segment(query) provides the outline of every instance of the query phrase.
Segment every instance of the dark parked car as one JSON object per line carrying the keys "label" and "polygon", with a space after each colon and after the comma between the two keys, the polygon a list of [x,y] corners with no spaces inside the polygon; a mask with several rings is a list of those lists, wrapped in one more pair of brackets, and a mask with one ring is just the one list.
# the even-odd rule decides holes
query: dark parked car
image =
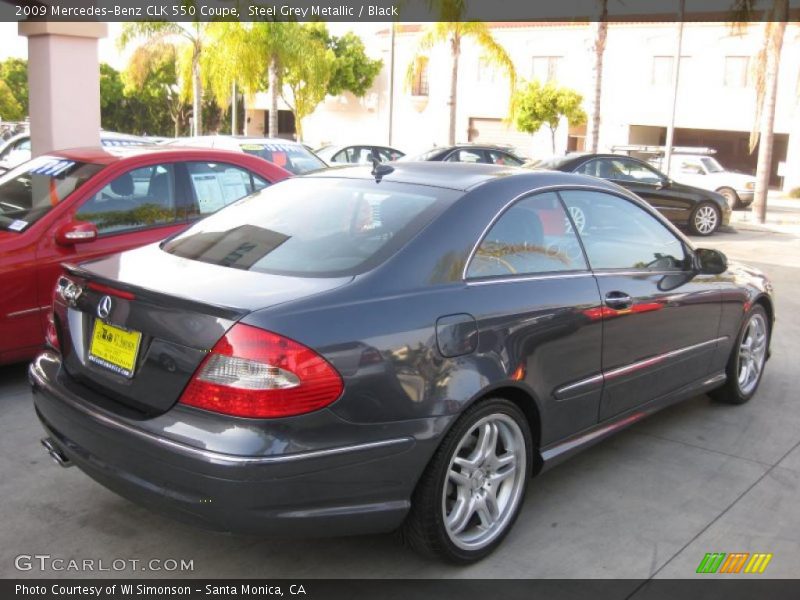
{"label": "dark parked car", "polygon": [[433,161],[492,164],[510,166],[521,166],[525,163],[524,159],[514,154],[510,148],[503,146],[468,144],[462,144],[451,146],[437,147],[417,155],[405,157],[401,160],[412,162],[421,161]]}
{"label": "dark parked car", "polygon": [[[724,196],[716,192],[698,188],[676,182],[647,163],[636,158],[611,154],[571,154],[541,161],[531,165],[537,169],[548,169],[594,176],[611,181],[635,193],[659,211],[673,223],[687,227],[692,234],[703,236],[711,235],[722,225],[726,225],[730,222],[731,208]],[[577,222],[591,217],[584,209],[584,214],[574,214]]]}
{"label": "dark parked car", "polygon": [[[400,530],[409,544],[423,552],[462,563],[480,559],[498,546],[516,519],[530,477],[669,404],[710,391],[723,402],[744,403],[756,393],[768,352],[774,314],[769,281],[754,269],[729,265],[718,251],[697,249],[647,204],[617,186],[587,176],[486,166],[395,163],[374,168],[347,168],[286,180],[237,202],[163,242],[66,269],[55,293],[56,338],[29,368],[36,410],[46,431],[45,446],[61,465],[75,464],[98,481],[128,498],[207,527],[253,534],[334,535]],[[604,219],[590,220],[579,235],[567,209],[589,201]]]}

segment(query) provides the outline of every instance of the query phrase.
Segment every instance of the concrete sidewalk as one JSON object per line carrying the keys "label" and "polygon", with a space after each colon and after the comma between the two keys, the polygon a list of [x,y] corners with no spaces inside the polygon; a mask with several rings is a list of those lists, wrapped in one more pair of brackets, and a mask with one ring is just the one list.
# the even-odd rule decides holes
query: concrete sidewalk
{"label": "concrete sidewalk", "polygon": [[742,210],[733,211],[730,225],[737,229],[759,231],[773,231],[800,235],[800,199],[794,199],[780,193],[773,192],[768,195],[767,206],[767,213],[765,223],[760,223],[750,207]]}

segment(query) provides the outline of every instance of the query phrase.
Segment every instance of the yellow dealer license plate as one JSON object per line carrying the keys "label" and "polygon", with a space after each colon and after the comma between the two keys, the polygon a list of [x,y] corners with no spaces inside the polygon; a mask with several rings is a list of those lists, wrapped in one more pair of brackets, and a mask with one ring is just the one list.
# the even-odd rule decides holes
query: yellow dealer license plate
{"label": "yellow dealer license plate", "polygon": [[132,377],[141,340],[141,333],[136,331],[130,331],[110,325],[96,318],[94,325],[88,358],[91,362],[100,365],[128,378]]}

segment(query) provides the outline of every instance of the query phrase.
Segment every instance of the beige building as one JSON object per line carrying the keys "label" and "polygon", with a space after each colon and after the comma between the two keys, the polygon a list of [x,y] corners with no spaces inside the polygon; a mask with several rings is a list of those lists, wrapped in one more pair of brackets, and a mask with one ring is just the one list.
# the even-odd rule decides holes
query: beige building
{"label": "beige building", "polygon": [[[408,153],[447,143],[450,55],[445,44],[431,51],[425,74],[410,87],[406,84],[406,72],[424,24],[396,25],[392,137],[389,141],[391,36],[388,24],[373,23],[353,27],[364,39],[370,54],[384,59],[384,68],[367,97],[360,99],[350,96],[330,97],[304,121],[305,141],[315,146],[330,143],[388,143]],[[729,168],[754,172],[757,155],[748,153],[748,139],[754,116],[753,64],[761,43],[763,24],[753,23],[742,32],[734,32],[727,23],[687,23],[684,28],[679,95],[677,100],[675,144],[716,147],[718,159]],[[675,23],[612,23],[609,28],[604,67],[600,141],[601,149],[628,143],[664,144],[672,99],[671,76],[676,43]],[[513,58],[520,78],[550,80],[577,90],[587,99],[591,92],[592,34],[587,24],[494,23],[491,31]],[[457,141],[480,141],[511,144],[528,157],[541,157],[552,153],[549,131],[542,130],[532,137],[504,124],[510,93],[503,77],[482,62],[478,49],[466,41],[461,55],[457,113]],[[798,98],[800,24],[790,23],[785,34],[775,124],[773,182],[787,188],[800,186],[800,105]],[[564,122],[556,135],[556,153],[582,148],[585,127],[571,128]],[[264,98],[257,98],[248,108],[252,134],[262,134],[252,126],[264,123]],[[779,162],[784,162],[785,182],[777,177]]]}

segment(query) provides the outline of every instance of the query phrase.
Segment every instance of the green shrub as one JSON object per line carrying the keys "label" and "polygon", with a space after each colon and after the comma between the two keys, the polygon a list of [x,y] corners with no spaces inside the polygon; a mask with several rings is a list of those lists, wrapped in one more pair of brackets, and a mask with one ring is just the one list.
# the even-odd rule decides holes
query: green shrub
{"label": "green shrub", "polygon": [[790,198],[800,199],[800,187],[790,189],[789,194],[788,194]]}

